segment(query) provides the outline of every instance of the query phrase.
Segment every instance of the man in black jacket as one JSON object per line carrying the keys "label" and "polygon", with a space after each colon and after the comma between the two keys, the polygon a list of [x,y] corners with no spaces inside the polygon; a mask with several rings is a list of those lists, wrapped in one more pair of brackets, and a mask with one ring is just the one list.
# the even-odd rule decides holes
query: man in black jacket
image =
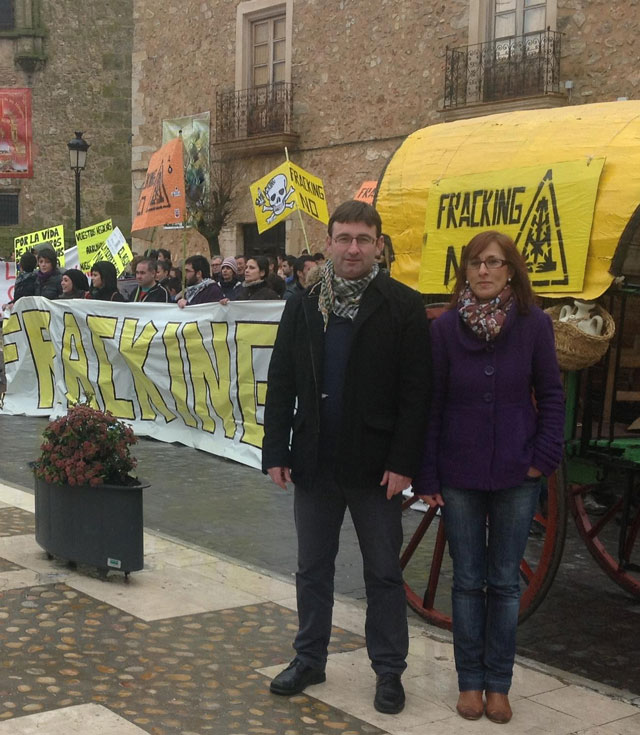
{"label": "man in black jacket", "polygon": [[157,261],[153,259],[144,259],[137,262],[135,275],[138,285],[129,300],[130,302],[162,303],[168,303],[170,299],[167,291],[163,286],[156,282],[157,270]]}
{"label": "man in black jacket", "polygon": [[383,246],[380,217],[375,209],[364,202],[348,201],[336,209],[329,222],[326,246],[329,259],[318,283],[288,300],[281,320],[269,368],[263,449],[263,469],[283,490],[291,480],[295,485],[294,508],[298,542],[297,592],[299,628],[294,644],[297,656],[271,683],[271,691],[282,696],[299,693],[308,685],[323,682],[332,617],[334,564],[345,509],[349,507],[362,551],[368,603],[366,629],[367,648],[377,679],[374,707],[384,713],[397,713],[403,708],[405,697],[400,677],[406,666],[408,639],[405,598],[399,561],[402,540],[401,497],[417,468],[422,447],[430,381],[427,321],[419,294],[380,272],[375,260]]}

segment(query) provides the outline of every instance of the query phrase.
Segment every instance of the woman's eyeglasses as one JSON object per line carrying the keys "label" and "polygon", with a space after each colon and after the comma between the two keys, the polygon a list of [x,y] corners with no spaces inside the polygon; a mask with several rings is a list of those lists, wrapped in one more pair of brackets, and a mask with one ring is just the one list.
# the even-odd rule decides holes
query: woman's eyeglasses
{"label": "woman's eyeglasses", "polygon": [[489,257],[488,259],[482,260],[478,258],[470,260],[467,265],[467,267],[473,270],[478,270],[483,264],[489,269],[498,269],[506,265],[508,262],[507,260],[493,257]]}

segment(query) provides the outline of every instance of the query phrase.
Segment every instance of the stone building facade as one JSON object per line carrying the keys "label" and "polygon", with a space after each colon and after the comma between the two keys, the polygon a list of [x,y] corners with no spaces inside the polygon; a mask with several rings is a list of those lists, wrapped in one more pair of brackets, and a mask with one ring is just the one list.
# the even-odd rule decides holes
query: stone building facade
{"label": "stone building facade", "polygon": [[132,0],[102,0],[79,5],[67,0],[2,0],[0,9],[0,88],[31,88],[32,101],[33,178],[0,178],[0,193],[17,197],[17,222],[0,225],[0,256],[10,257],[15,236],[53,225],[64,224],[67,243],[71,244],[75,227],[75,177],[70,168],[67,143],[81,130],[90,146],[85,170],[81,175],[81,224],[87,225],[109,218],[127,234],[131,225],[131,100]]}
{"label": "stone building facade", "polygon": [[[78,8],[67,0],[1,0],[0,14],[11,6],[13,27],[0,30],[0,87],[31,87],[33,100],[34,177],[29,179],[0,178],[0,191],[18,196],[18,222],[0,226],[0,254],[9,254],[14,235],[62,222],[70,239],[75,213],[74,177],[69,168],[66,144],[79,129],[91,144],[86,171],[82,175],[82,222],[88,224],[110,216],[128,236],[132,211],[151,153],[161,145],[163,119],[211,111],[212,158],[234,156],[239,170],[234,213],[221,238],[223,254],[286,247],[287,252],[299,253],[307,244],[297,215],[257,240],[248,186],[283,161],[285,145],[295,163],[323,179],[330,209],[355,193],[363,181],[378,180],[389,158],[407,135],[422,126],[509,109],[577,104],[638,97],[640,91],[639,0],[457,0],[418,3],[408,0],[186,0],[178,6],[165,0],[100,0]],[[324,225],[305,217],[305,229],[311,250],[323,246]],[[518,62],[504,64],[505,55]]]}
{"label": "stone building facade", "polygon": [[[285,144],[294,162],[323,179],[330,209],[356,192],[363,181],[378,179],[391,155],[408,134],[427,125],[509,109],[579,104],[638,97],[640,86],[638,35],[640,19],[638,0],[499,0],[456,0],[418,3],[413,0],[242,0],[186,0],[178,6],[165,0],[134,0],[134,18],[132,159],[134,200],[150,156],[161,143],[162,119],[211,111],[212,156],[232,155],[239,160],[241,173],[236,193],[236,211],[221,237],[223,255],[286,246],[287,252],[298,253],[306,246],[299,217],[289,216],[284,232],[257,242],[251,228],[254,218],[248,185],[283,162]],[[306,217],[304,223],[312,251],[324,245],[324,226]]]}

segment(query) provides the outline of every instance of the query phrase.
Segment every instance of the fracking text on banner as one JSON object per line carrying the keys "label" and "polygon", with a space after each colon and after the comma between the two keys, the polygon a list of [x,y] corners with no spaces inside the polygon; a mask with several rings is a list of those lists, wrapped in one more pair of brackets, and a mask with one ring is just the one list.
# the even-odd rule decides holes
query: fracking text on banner
{"label": "fracking text on banner", "polygon": [[355,200],[362,201],[366,203],[373,204],[377,190],[378,183],[375,179],[370,181],[364,181],[356,193],[354,197]]}
{"label": "fracking text on banner", "polygon": [[324,187],[321,180],[288,160],[250,186],[257,226],[260,233],[276,225],[297,209],[326,224],[330,220]]}
{"label": "fracking text on banner", "polygon": [[233,302],[225,306],[215,303],[179,309],[173,304],[131,304],[79,299],[49,301],[41,297],[22,297],[4,324],[4,354],[7,384],[2,413],[50,416],[63,415],[68,405],[89,394],[100,407],[129,422],[137,433],[170,442],[176,441],[259,468],[263,431],[263,419],[268,367],[284,302]]}
{"label": "fracking text on banner", "polygon": [[582,289],[598,184],[605,158],[564,162],[445,178],[435,182],[429,191],[427,204],[419,286],[423,293],[444,293],[452,289],[462,250],[474,235],[486,230],[495,229],[510,236],[524,256],[535,292],[576,292]]}

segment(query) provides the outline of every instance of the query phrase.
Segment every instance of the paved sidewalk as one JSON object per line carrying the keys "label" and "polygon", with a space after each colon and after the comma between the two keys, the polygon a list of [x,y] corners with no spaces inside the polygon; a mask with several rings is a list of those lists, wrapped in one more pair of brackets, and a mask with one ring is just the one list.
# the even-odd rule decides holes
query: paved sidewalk
{"label": "paved sidewalk", "polygon": [[640,708],[621,692],[578,681],[558,671],[549,672],[522,660],[516,667],[512,698],[515,719],[501,728],[487,721],[467,722],[455,715],[456,689],[451,645],[442,632],[422,626],[410,628],[410,653],[404,681],[408,697],[405,710],[398,716],[379,715],[372,706],[374,679],[364,648],[362,604],[342,598],[336,603],[327,682],[289,700],[268,693],[269,678],[292,657],[291,640],[296,628],[295,591],[290,583],[215,554],[153,534],[145,534],[145,570],[132,574],[128,583],[116,572],[103,582],[90,569],[75,571],[58,561],[48,561],[33,537],[33,494],[0,483],[0,607],[2,659],[0,665],[0,735],[154,735],[215,733],[219,735],[306,735],[316,733],[415,735],[500,732],[533,734],[636,735],[640,730]]}

